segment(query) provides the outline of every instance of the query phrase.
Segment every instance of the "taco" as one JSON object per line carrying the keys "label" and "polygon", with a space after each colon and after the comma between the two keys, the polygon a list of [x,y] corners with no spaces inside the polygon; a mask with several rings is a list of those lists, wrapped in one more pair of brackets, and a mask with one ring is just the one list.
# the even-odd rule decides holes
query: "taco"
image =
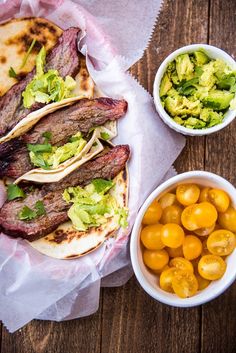
{"label": "taco", "polygon": [[[32,49],[34,44],[39,42],[40,50],[34,59],[35,67],[20,80],[11,87],[0,99],[0,143],[4,142],[21,135],[27,131],[44,116],[60,108],[71,104],[84,97],[91,98],[93,94],[94,84],[87,71],[84,58],[78,51],[77,42],[80,28],[70,28],[64,31],[55,29],[55,35],[54,40],[49,41],[49,47],[57,41],[53,48],[47,52],[45,47],[40,45],[47,42],[47,36],[45,31],[42,41],[35,35],[29,49]],[[0,42],[0,48],[15,42],[17,37],[23,39],[21,31],[18,34],[20,20],[15,20],[17,26],[13,27],[14,19],[11,22],[2,26],[0,32],[10,26],[11,30],[10,34]],[[4,58],[5,62],[0,62],[1,69],[6,73],[6,65],[12,64],[13,60],[8,49]],[[21,78],[12,66],[9,67],[8,74],[17,78]],[[32,59],[32,53],[28,51],[25,55],[22,65]],[[39,26],[39,19],[30,19]],[[9,81],[3,90],[10,86]],[[32,64],[28,64],[28,69],[32,68]],[[15,62],[19,64],[19,56]],[[56,26],[52,24],[51,30]]]}
{"label": "taco", "polygon": [[86,160],[93,157],[103,149],[102,144],[97,140],[100,138],[105,140],[109,140],[115,136],[113,132],[103,125],[110,121],[115,121],[123,116],[127,109],[127,103],[123,100],[116,100],[109,98],[98,98],[96,99],[83,99],[69,106],[61,109],[44,117],[30,130],[22,136],[0,144],[0,178],[6,177],[17,179],[16,183],[23,179],[28,180],[48,182],[58,181],[70,172],[82,164]]}
{"label": "taco", "polygon": [[130,154],[129,146],[121,145],[112,148],[94,159],[87,162],[64,178],[60,182],[48,184],[38,184],[32,183],[16,185],[12,184],[8,186],[8,199],[0,210],[0,228],[7,234],[13,237],[21,237],[27,240],[38,251],[49,256],[61,259],[69,259],[81,256],[93,250],[103,243],[106,238],[118,230],[121,226],[125,227],[127,223],[127,177],[126,164]]}

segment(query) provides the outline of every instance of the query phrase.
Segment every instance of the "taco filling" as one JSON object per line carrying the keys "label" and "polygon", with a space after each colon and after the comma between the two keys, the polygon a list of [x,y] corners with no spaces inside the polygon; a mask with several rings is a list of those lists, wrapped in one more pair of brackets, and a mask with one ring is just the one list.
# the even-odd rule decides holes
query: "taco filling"
{"label": "taco filling", "polygon": [[45,58],[45,50],[42,48],[36,62],[36,69],[27,74],[26,77],[17,83],[7,92],[0,98],[0,137],[6,134],[12,129],[24,118],[30,113],[42,107],[46,104],[52,101],[60,101],[69,96],[71,91],[74,87],[74,79],[80,69],[79,56],[77,46],[77,39],[80,29],[76,28],[70,28],[62,33],[56,45]]}
{"label": "taco filling", "polygon": [[[97,229],[104,226],[112,220],[116,224],[115,229],[126,225],[126,221],[127,211],[124,205],[119,206],[114,189],[119,190],[123,182],[113,181],[124,168],[130,154],[128,145],[121,145],[112,148],[110,151],[86,163],[59,182],[41,185],[31,184],[22,188],[16,185],[8,187],[8,199],[10,200],[5,203],[0,211],[0,226],[6,234],[16,237],[21,237],[31,242],[46,236],[57,229],[62,224],[70,220],[73,226],[73,231],[86,231],[90,229]],[[122,200],[126,199],[124,194]]]}
{"label": "taco filling", "polygon": [[95,143],[95,137],[99,137],[105,140],[109,140],[113,137],[107,132],[102,131],[97,134],[93,134],[93,130],[109,121],[114,121],[122,117],[125,113],[127,109],[127,103],[123,100],[116,100],[109,98],[99,98],[95,99],[83,99],[68,107],[63,108],[44,117],[28,132],[19,138],[0,144],[0,177],[8,177],[16,179],[33,169],[38,168],[49,170],[55,170],[59,167],[64,167],[73,162],[77,157],[79,158],[87,152],[90,147],[86,148],[88,142],[92,137],[91,146]]}

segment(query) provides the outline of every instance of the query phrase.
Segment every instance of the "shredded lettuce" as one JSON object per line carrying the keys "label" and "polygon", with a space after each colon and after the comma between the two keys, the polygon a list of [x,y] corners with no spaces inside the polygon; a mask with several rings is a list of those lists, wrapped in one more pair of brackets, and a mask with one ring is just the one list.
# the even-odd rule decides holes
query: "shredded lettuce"
{"label": "shredded lettuce", "polygon": [[69,142],[59,147],[53,146],[48,143],[48,137],[51,137],[50,133],[44,134],[45,140],[45,144],[28,144],[27,146],[29,151],[30,151],[29,155],[31,161],[34,165],[44,169],[56,168],[62,163],[76,155],[80,153],[86,144],[86,140],[82,138],[82,134],[79,132],[72,137],[72,142]]}
{"label": "shredded lettuce", "polygon": [[68,216],[71,220],[75,228],[80,231],[85,231],[91,227],[97,227],[105,223],[111,217],[116,217],[118,224],[123,227],[127,227],[127,220],[128,212],[126,208],[119,207],[115,198],[111,195],[110,190],[115,186],[114,181],[102,179],[95,179],[84,188],[78,186],[65,189],[62,196],[65,201],[72,204],[68,212]]}
{"label": "shredded lettuce", "polygon": [[51,102],[57,102],[62,100],[71,96],[71,91],[75,88],[76,84],[75,80],[71,76],[66,76],[65,80],[60,76],[57,70],[51,69],[44,73],[44,69],[46,61],[46,52],[45,47],[42,47],[36,58],[36,74],[30,83],[26,87],[25,91],[22,93],[23,99],[23,104],[25,108],[29,108],[36,102],[47,104]]}

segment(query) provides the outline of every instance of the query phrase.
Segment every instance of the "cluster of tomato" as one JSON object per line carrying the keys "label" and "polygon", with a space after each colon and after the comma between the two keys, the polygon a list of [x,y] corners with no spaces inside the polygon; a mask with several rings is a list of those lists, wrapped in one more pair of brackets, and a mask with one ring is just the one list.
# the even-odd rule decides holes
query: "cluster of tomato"
{"label": "cluster of tomato", "polygon": [[164,290],[168,292],[177,294],[180,298],[186,298],[194,295],[199,290],[206,288],[212,280],[216,280],[222,277],[226,269],[225,256],[229,255],[235,248],[236,244],[236,210],[231,206],[228,194],[223,190],[205,187],[204,189],[195,184],[181,184],[174,190],[163,195],[158,201],[154,200],[147,210],[142,221],[143,227],[141,231],[141,241],[144,246],[143,255],[143,261],[147,267],[160,276],[159,281],[160,287]]}

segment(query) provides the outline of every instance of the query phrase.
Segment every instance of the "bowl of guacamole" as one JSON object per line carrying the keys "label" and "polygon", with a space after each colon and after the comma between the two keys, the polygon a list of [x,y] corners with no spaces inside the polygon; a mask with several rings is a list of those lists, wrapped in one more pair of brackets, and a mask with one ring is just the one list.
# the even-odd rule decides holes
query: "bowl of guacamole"
{"label": "bowl of guacamole", "polygon": [[158,69],[155,79],[153,94],[156,107],[161,117],[169,126],[177,131],[187,135],[206,135],[220,130],[229,124],[236,117],[236,63],[234,59],[221,49],[209,45],[195,44],[178,49],[167,57]]}

